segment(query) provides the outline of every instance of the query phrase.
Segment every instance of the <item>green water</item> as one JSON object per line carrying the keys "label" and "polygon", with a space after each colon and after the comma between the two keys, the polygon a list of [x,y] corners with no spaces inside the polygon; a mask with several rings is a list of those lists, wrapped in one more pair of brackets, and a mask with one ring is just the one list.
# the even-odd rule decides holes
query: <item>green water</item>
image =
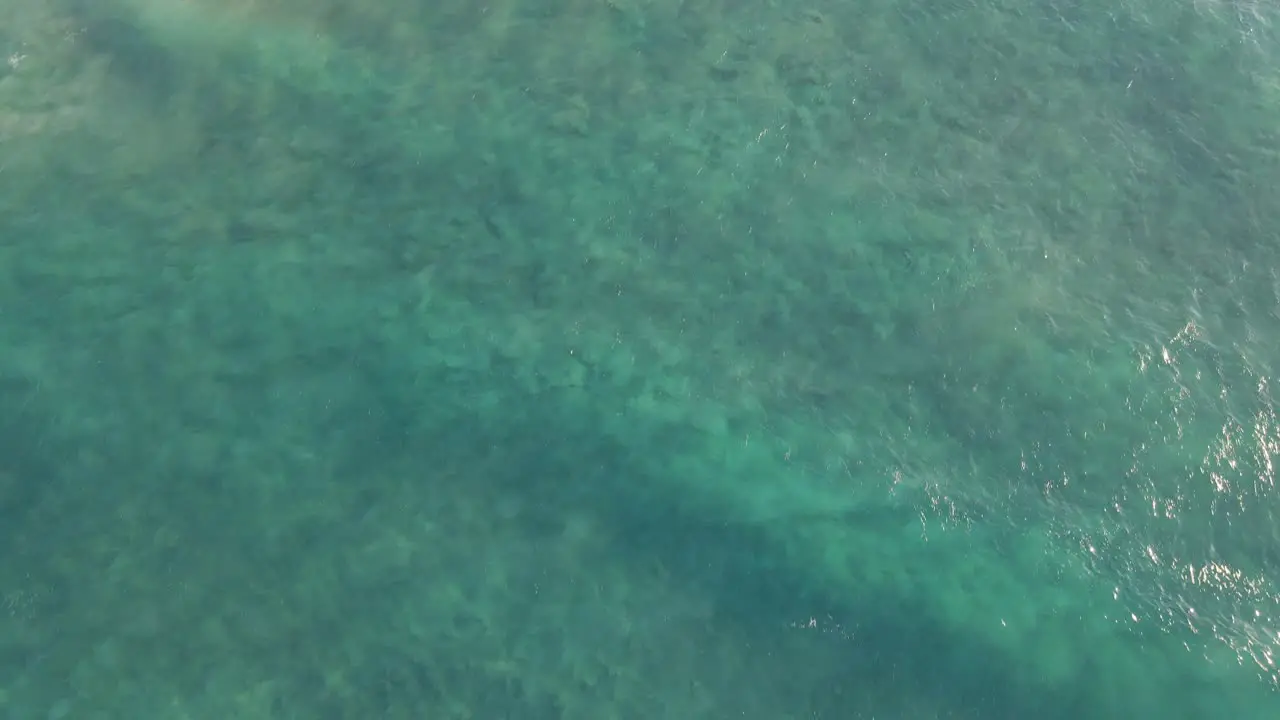
{"label": "green water", "polygon": [[1275,486],[1280,427],[1272,386],[1280,356],[1280,53],[1271,5],[1220,0],[843,1],[703,0],[374,0],[0,0],[0,383],[0,718],[256,719],[1141,719],[1280,718],[1280,504]]}

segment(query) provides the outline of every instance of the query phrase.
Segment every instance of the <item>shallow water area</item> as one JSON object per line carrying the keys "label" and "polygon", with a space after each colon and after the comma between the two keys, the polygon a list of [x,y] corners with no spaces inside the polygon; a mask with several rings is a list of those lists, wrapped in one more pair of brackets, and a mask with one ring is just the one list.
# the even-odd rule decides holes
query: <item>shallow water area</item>
{"label": "shallow water area", "polygon": [[1274,466],[1280,435],[1272,386],[1280,356],[1276,10],[1243,2],[730,2],[719,0],[396,1],[0,0],[0,219],[0,717],[275,718],[1277,718],[1280,532]]}

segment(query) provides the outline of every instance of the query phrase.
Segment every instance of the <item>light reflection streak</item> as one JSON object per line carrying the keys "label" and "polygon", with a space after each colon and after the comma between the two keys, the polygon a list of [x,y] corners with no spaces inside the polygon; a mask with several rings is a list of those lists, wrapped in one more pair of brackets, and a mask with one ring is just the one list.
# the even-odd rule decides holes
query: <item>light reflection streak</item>
{"label": "light reflection streak", "polygon": [[1144,381],[1124,401],[1123,407],[1145,432],[1135,433],[1121,483],[1114,488],[1096,525],[1089,529],[1068,517],[1050,522],[1055,536],[1072,545],[1092,578],[1106,581],[1116,607],[1111,619],[1130,628],[1153,622],[1166,633],[1178,631],[1214,640],[1199,649],[1207,659],[1222,657],[1213,647],[1228,651],[1238,664],[1254,666],[1264,678],[1280,685],[1280,629],[1280,592],[1270,559],[1280,554],[1280,529],[1272,519],[1280,514],[1280,499],[1275,496],[1275,462],[1280,450],[1280,428],[1268,378],[1241,364],[1229,349],[1211,346],[1202,327],[1192,320],[1165,341],[1138,349],[1135,366]]}
{"label": "light reflection streak", "polygon": [[1099,447],[1107,460],[1089,465],[1053,464],[1053,447],[1030,441],[1014,459],[1017,481],[1002,489],[983,476],[985,466],[974,463],[969,472],[942,480],[935,467],[922,467],[905,458],[893,485],[896,501],[915,500],[922,525],[963,532],[1004,521],[1014,537],[1029,532],[1046,532],[1059,555],[1043,558],[1103,589],[1108,620],[1135,632],[1177,633],[1181,645],[1211,663],[1233,663],[1257,669],[1262,677],[1280,686],[1280,593],[1274,559],[1280,556],[1280,497],[1275,494],[1275,462],[1280,453],[1280,427],[1268,380],[1225,348],[1212,346],[1200,325],[1192,321],[1164,341],[1139,349],[1136,359],[1139,377],[1131,392],[1115,400],[1120,411],[1106,423],[1115,430],[1084,441],[1084,452]]}
{"label": "light reflection streak", "polygon": [[[1123,594],[1118,587],[1112,599],[1125,604],[1134,619],[1144,614],[1170,630],[1180,625],[1195,634],[1207,633],[1231,650],[1239,662],[1254,664],[1268,679],[1280,683],[1276,660],[1280,637],[1271,620],[1280,607],[1280,593],[1265,568],[1266,548],[1257,547],[1273,531],[1261,526],[1242,536],[1246,523],[1269,519],[1265,507],[1275,503],[1275,458],[1280,447],[1280,428],[1269,392],[1269,380],[1245,368],[1244,373],[1255,380],[1253,399],[1234,393],[1221,353],[1208,345],[1201,328],[1192,320],[1156,351],[1139,351],[1137,365],[1139,373],[1161,383],[1152,373],[1163,370],[1169,384],[1167,413],[1155,422],[1153,438],[1165,435],[1158,430],[1165,420],[1173,423],[1177,432],[1163,441],[1174,444],[1168,457],[1175,459],[1186,442],[1195,443],[1195,426],[1218,412],[1224,415],[1198,467],[1161,468],[1146,444],[1137,444],[1127,475],[1132,482],[1144,477],[1142,497],[1154,521],[1176,521],[1172,536],[1158,524],[1145,527],[1139,518],[1127,519],[1122,510],[1129,500],[1121,490],[1106,538],[1084,537],[1079,543],[1096,572],[1119,571],[1126,582]],[[1223,559],[1217,546],[1224,536],[1237,539],[1221,549],[1261,566],[1252,570]],[[1131,411],[1154,410],[1139,401],[1126,404]],[[1198,477],[1203,478],[1210,495],[1198,492]],[[1237,412],[1241,403],[1254,403],[1252,412]],[[1136,542],[1139,553],[1124,552]]]}

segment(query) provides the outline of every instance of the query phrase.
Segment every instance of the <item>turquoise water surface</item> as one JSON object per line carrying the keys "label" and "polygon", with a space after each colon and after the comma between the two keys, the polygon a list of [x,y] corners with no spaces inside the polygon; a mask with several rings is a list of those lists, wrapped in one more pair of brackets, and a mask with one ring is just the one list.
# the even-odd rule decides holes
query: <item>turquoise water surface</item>
{"label": "turquoise water surface", "polygon": [[1280,717],[1279,421],[1273,384],[1280,366],[1280,7],[1227,0],[812,0],[0,0],[0,532],[0,719],[746,719],[1273,720]]}

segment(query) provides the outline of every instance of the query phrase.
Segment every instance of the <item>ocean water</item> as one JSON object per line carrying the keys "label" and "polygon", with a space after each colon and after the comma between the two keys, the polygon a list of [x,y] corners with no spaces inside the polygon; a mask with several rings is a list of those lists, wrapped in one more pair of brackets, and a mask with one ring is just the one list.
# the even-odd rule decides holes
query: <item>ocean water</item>
{"label": "ocean water", "polygon": [[1280,8],[1254,0],[865,0],[372,0],[0,0],[0,597],[0,718],[264,719],[1153,719],[1280,718],[1280,499],[1275,488],[1280,436],[1273,381],[1280,369]]}

